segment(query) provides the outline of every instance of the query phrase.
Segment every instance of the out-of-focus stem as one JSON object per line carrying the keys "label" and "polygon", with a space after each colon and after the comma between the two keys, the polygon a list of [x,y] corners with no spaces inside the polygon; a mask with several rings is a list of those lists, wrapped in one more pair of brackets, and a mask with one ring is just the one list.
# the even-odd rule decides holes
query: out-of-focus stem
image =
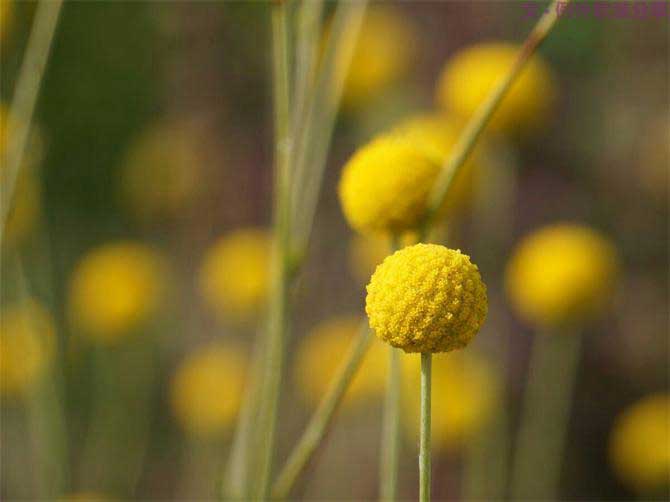
{"label": "out-of-focus stem", "polygon": [[7,157],[0,160],[3,164],[4,176],[0,194],[0,243],[1,245],[6,219],[9,211],[19,169],[22,164],[31,128],[32,119],[57,25],[63,1],[59,0],[42,0],[38,5],[35,15],[24,58],[17,79],[9,117],[11,124],[11,132],[8,136]]}
{"label": "out-of-focus stem", "polygon": [[293,486],[313,456],[322,440],[335,412],[358,369],[366,353],[371,341],[371,333],[366,320],[362,320],[359,334],[351,346],[345,359],[340,366],[317,409],[311,419],[299,441],[294,448],[279,475],[273,487],[272,496],[279,499],[288,497]]}
{"label": "out-of-focus stem", "polygon": [[428,208],[422,226],[424,230],[429,228],[438,211],[448,194],[451,186],[474,148],[478,140],[505,96],[529,60],[554,27],[563,9],[567,7],[569,0],[554,0],[548,9],[540,18],[522,45],[515,61],[506,75],[502,77],[468,122],[442,168],[429,197]]}
{"label": "out-of-focus stem", "polygon": [[574,384],[576,379],[581,349],[581,335],[577,333],[543,333],[536,335],[533,344],[528,379],[524,399],[520,429],[519,429],[513,466],[512,491],[512,500],[534,499],[539,500],[556,500],[565,441],[569,420]]}
{"label": "out-of-focus stem", "polygon": [[431,498],[431,387],[432,353],[421,353],[421,376],[420,399],[420,454],[419,452],[420,493],[419,498],[420,502],[428,502]]}

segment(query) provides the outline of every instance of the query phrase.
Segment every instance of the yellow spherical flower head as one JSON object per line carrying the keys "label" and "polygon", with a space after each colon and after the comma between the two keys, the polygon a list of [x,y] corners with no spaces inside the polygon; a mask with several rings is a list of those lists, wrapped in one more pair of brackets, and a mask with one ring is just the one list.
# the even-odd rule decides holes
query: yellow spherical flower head
{"label": "yellow spherical flower head", "polygon": [[[457,53],[446,65],[439,80],[437,90],[437,101],[442,108],[466,119],[471,117],[501,78],[507,73],[514,63],[519,48],[512,44],[500,42],[478,44],[464,49]],[[493,116],[489,127],[498,132],[527,134],[541,128],[547,120],[556,99],[556,86],[550,68],[537,54],[528,63]]]}
{"label": "yellow spherical flower head", "polygon": [[417,244],[396,252],[378,266],[367,287],[366,309],[371,327],[379,338],[407,352],[420,352],[424,353],[445,352],[461,348],[467,345],[480,329],[486,317],[488,306],[486,289],[477,267],[460,251],[433,244]]}
{"label": "yellow spherical flower head", "polygon": [[573,224],[561,223],[543,228],[523,239],[511,257],[506,270],[506,289],[511,302],[523,318],[538,325],[556,325],[581,322],[595,316],[603,310],[612,296],[618,265],[616,250],[608,240],[596,231],[587,227]]}
{"label": "yellow spherical flower head", "polygon": [[115,343],[142,328],[157,314],[163,299],[166,287],[165,279],[167,267],[161,256],[150,247],[135,242],[120,242],[101,246],[86,254],[77,265],[72,276],[69,291],[69,312],[73,323],[83,334],[100,343]]}
{"label": "yellow spherical flower head", "polygon": [[151,222],[167,218],[173,218],[183,213],[201,192],[202,186],[198,181],[202,163],[197,132],[190,123],[159,123],[144,131],[131,147],[127,155],[122,169],[121,186],[122,196],[134,216],[143,222]]}
{"label": "yellow spherical flower head", "polygon": [[199,348],[185,358],[177,370],[171,383],[171,403],[175,417],[186,432],[196,436],[209,436],[223,433],[231,426],[240,408],[246,370],[245,357],[236,348],[217,343],[213,343]]}
{"label": "yellow spherical flower head", "polygon": [[39,304],[33,300],[27,300],[4,308],[0,315],[0,389],[3,395],[19,396],[24,395],[45,375],[52,357],[55,346],[55,328],[51,315]]}
{"label": "yellow spherical flower head", "polygon": [[365,16],[358,37],[345,83],[343,99],[344,105],[350,107],[357,107],[400,79],[408,73],[417,51],[417,37],[414,28],[406,15],[395,9],[385,6],[376,6],[369,9]]}
{"label": "yellow spherical flower head", "polygon": [[264,229],[247,228],[235,231],[221,238],[206,251],[199,273],[199,288],[203,297],[211,309],[224,320],[235,322],[241,322],[253,317],[264,303],[269,287],[269,263],[271,248],[271,235]]}
{"label": "yellow spherical flower head", "polygon": [[610,446],[610,457],[614,468],[619,476],[632,489],[641,494],[653,494],[670,488],[670,394],[655,394],[646,397],[633,405],[617,418],[611,435]]}
{"label": "yellow spherical flower head", "polygon": [[[460,446],[483,428],[493,415],[499,394],[496,372],[486,360],[468,351],[437,355],[433,358],[432,369],[432,442],[436,449],[447,449]],[[419,415],[420,357],[414,354],[409,354],[402,357],[404,413],[404,424],[411,437],[417,437],[420,421]]]}
{"label": "yellow spherical flower head", "polygon": [[[328,320],[318,325],[306,337],[302,339],[297,351],[294,374],[297,387],[310,405],[317,405],[324,395],[344,358],[361,329],[361,319],[356,317],[345,317]],[[386,358],[383,344],[375,341],[368,351],[345,396],[345,405],[350,406],[367,402],[372,398],[381,395],[385,387],[386,375]]]}
{"label": "yellow spherical flower head", "polygon": [[377,138],[354,154],[344,167],[338,187],[340,201],[345,217],[352,228],[361,233],[401,232],[414,229],[425,215],[428,197],[441,166],[440,158],[437,154],[398,134],[389,134]]}

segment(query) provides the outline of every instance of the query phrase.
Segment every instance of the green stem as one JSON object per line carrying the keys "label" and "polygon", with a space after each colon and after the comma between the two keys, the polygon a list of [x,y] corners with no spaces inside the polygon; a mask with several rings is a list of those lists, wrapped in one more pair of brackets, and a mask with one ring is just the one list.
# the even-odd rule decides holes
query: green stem
{"label": "green stem", "polygon": [[555,500],[560,477],[561,464],[568,425],[574,385],[576,379],[581,349],[581,335],[577,333],[547,333],[537,335],[533,343],[527,384],[513,467],[512,490],[512,499]]}
{"label": "green stem", "polygon": [[420,428],[420,445],[419,462],[420,484],[420,493],[419,500],[422,502],[428,502],[431,498],[431,379],[432,353],[421,353],[421,377],[420,400],[420,413],[421,417]]}
{"label": "green stem", "polygon": [[540,18],[520,48],[516,59],[506,75],[502,77],[468,122],[442,168],[429,197],[428,208],[422,226],[424,231],[431,226],[432,222],[447,196],[452,185],[475,146],[478,140],[502,101],[521,72],[532,56],[551,31],[559,17],[560,8],[565,8],[570,0],[554,0],[546,12]]}
{"label": "green stem", "polygon": [[399,349],[388,346],[389,366],[386,395],[384,409],[384,419],[382,431],[382,438],[380,454],[381,458],[380,467],[380,500],[397,500],[398,471],[400,443],[400,370]]}
{"label": "green stem", "polygon": [[313,456],[321,442],[338,406],[357,371],[370,345],[372,339],[371,332],[366,321],[362,321],[360,331],[350,348],[347,356],[340,366],[328,389],[300,439],[289,456],[274,485],[272,493],[273,498],[281,499],[288,497],[295,483]]}
{"label": "green stem", "polygon": [[63,0],[42,0],[38,5],[24,58],[18,75],[10,112],[11,132],[8,136],[7,159],[0,159],[5,166],[6,177],[3,181],[0,197],[0,245],[4,233],[4,229],[20,167],[23,161],[30,132],[35,108],[62,6]]}

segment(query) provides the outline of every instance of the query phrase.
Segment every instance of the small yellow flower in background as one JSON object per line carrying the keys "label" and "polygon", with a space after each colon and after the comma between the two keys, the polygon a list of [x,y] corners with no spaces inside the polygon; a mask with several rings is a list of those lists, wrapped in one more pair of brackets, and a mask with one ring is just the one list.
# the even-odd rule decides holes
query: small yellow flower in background
{"label": "small yellow flower in background", "polygon": [[[435,449],[447,449],[460,446],[484,427],[494,414],[499,394],[496,371],[484,358],[467,350],[453,353],[434,355],[432,363],[432,444]],[[404,413],[404,424],[411,438],[417,436],[420,422],[419,417],[420,356],[412,354],[407,354],[402,356]]]}
{"label": "small yellow flower in background", "polygon": [[246,372],[246,361],[244,355],[235,348],[218,343],[211,343],[197,349],[187,356],[175,373],[171,386],[171,403],[174,415],[187,433],[197,436],[209,436],[223,433],[232,425],[239,410],[241,403]]}
{"label": "small yellow flower in background", "polygon": [[478,269],[467,256],[456,250],[433,244],[417,244],[396,252],[378,266],[367,287],[366,309],[371,327],[379,338],[395,347],[401,348],[406,352],[445,352],[461,348],[467,345],[480,329],[487,315],[488,305],[486,289]]}
{"label": "small yellow flower in background", "polygon": [[24,396],[46,373],[55,349],[55,328],[52,317],[46,309],[34,300],[26,300],[3,308],[0,314],[0,389],[3,395]]}
{"label": "small yellow flower in background", "polygon": [[602,312],[612,297],[618,266],[617,251],[607,238],[591,228],[575,224],[559,223],[542,228],[523,239],[514,252],[507,266],[505,281],[508,295],[512,304],[523,318],[538,325],[555,325],[583,321],[596,316]]}
{"label": "small yellow flower in background", "polygon": [[611,434],[610,445],[610,458],[613,466],[620,478],[632,489],[641,495],[657,493],[670,487],[670,395],[660,393],[645,397],[630,407],[617,418]]}
{"label": "small yellow flower in background", "polygon": [[166,265],[162,257],[153,249],[143,244],[131,242],[117,242],[103,245],[91,251],[81,259],[74,270],[69,289],[69,314],[74,325],[86,336],[98,342],[108,344],[117,342],[140,329],[156,315],[165,296],[166,282]]}
{"label": "small yellow flower in background", "polygon": [[198,278],[200,292],[208,305],[223,321],[242,322],[254,316],[264,304],[269,289],[269,263],[271,248],[271,234],[265,230],[258,228],[247,228],[232,232],[216,241],[206,252],[201,265]]}
{"label": "small yellow flower in background", "polygon": [[196,128],[188,122],[157,123],[143,132],[136,140],[127,154],[123,167],[121,181],[121,194],[133,215],[139,220],[144,223],[173,218],[182,214],[197,198],[204,187],[199,181],[202,170],[202,162],[199,139]]}
{"label": "small yellow flower in background", "polygon": [[350,107],[357,107],[399,80],[408,73],[418,50],[417,43],[418,38],[414,27],[404,13],[391,7],[378,5],[369,9],[365,16],[358,38],[345,84],[343,99],[343,105]]}
{"label": "small yellow flower in background", "polygon": [[398,134],[389,134],[377,138],[357,151],[344,167],[338,187],[340,201],[345,217],[352,228],[363,234],[390,232],[401,232],[414,229],[425,215],[428,196],[441,166],[440,158],[437,154]]}
{"label": "small yellow flower in background", "polygon": [[[325,321],[314,327],[308,335],[302,339],[297,351],[294,374],[296,385],[310,405],[317,405],[329,387],[340,365],[347,354],[351,344],[360,331],[362,319],[358,317],[341,317]],[[383,393],[385,387],[387,358],[383,345],[374,340],[348,390],[344,402],[349,405],[364,403]]]}
{"label": "small yellow flower in background", "polygon": [[[438,82],[437,91],[437,103],[446,111],[466,119],[471,117],[496,84],[511,68],[516,58],[519,47],[513,44],[501,42],[492,42],[479,44],[465,48],[453,56],[447,63]],[[506,133],[521,134],[533,133],[545,124],[556,100],[557,91],[555,82],[549,67],[539,56],[534,55],[514,84],[494,115],[489,126],[492,130]]]}

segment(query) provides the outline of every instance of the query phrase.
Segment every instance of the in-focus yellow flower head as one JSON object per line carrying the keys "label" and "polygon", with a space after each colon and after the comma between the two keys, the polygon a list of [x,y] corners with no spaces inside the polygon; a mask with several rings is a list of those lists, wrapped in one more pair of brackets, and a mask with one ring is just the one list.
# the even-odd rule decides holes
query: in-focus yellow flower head
{"label": "in-focus yellow flower head", "polygon": [[487,293],[478,269],[467,256],[456,250],[433,244],[417,244],[396,252],[378,266],[367,287],[366,309],[371,327],[379,338],[407,352],[420,352],[424,353],[445,352],[465,347],[480,329],[486,317],[488,308]]}
{"label": "in-focus yellow flower head", "polygon": [[166,265],[162,257],[153,249],[143,244],[132,242],[119,242],[104,245],[92,250],[80,260],[73,273],[69,289],[69,312],[72,322],[84,335],[98,342],[108,344],[117,342],[141,328],[157,314],[165,295],[166,283]]}
{"label": "in-focus yellow flower head", "polygon": [[542,228],[523,239],[514,252],[507,266],[505,281],[507,292],[511,302],[521,316],[530,322],[540,325],[556,325],[584,321],[601,313],[611,299],[618,269],[618,260],[615,248],[604,236],[589,227],[568,223],[559,223]]}
{"label": "in-focus yellow flower head", "polygon": [[[471,117],[499,80],[512,66],[517,56],[518,46],[509,43],[497,42],[478,44],[461,50],[448,61],[440,77],[437,88],[437,100],[442,109],[466,119]],[[494,115],[489,126],[493,130],[507,133],[522,134],[532,133],[541,128],[546,123],[555,102],[557,93],[556,85],[550,67],[536,54],[528,63]]]}
{"label": "in-focus yellow flower head", "polygon": [[206,251],[199,273],[199,289],[208,306],[223,320],[238,322],[247,320],[256,314],[265,302],[269,286],[269,263],[271,248],[271,235],[264,229],[248,228],[235,231],[219,239]]}
{"label": "in-focus yellow flower head", "polygon": [[339,184],[339,197],[345,217],[352,228],[361,233],[401,232],[412,229],[417,226],[425,215],[428,196],[441,167],[439,155],[398,134],[389,134],[377,138],[356,152],[344,167]]}
{"label": "in-focus yellow flower head", "polygon": [[236,348],[218,343],[213,343],[199,348],[187,356],[175,373],[171,386],[171,403],[175,417],[186,432],[198,436],[209,436],[223,433],[231,426],[239,410],[241,404],[246,368],[245,356]]}
{"label": "in-focus yellow flower head", "polygon": [[[499,394],[496,371],[485,359],[469,351],[461,351],[456,353],[440,354],[433,357],[432,370],[432,443],[435,449],[447,449],[460,446],[482,430],[494,414]],[[411,438],[417,437],[420,421],[419,417],[420,356],[413,354],[408,354],[402,356],[404,413],[404,424]]]}
{"label": "in-focus yellow flower head", "polygon": [[[355,338],[360,332],[362,319],[358,317],[342,317],[328,320],[317,325],[301,342],[298,348],[294,373],[296,385],[308,403],[315,406],[323,397]],[[368,402],[373,398],[382,394],[386,384],[386,357],[383,344],[374,341],[347,391],[344,402],[347,407]]]}
{"label": "in-focus yellow flower head", "polygon": [[183,214],[201,193],[202,186],[199,182],[199,176],[202,170],[202,160],[199,149],[199,140],[196,127],[189,122],[157,123],[141,134],[127,153],[121,176],[121,194],[124,201],[134,216],[143,223],[153,222],[176,217]]}
{"label": "in-focus yellow flower head", "polygon": [[52,317],[47,310],[34,300],[26,300],[3,308],[0,314],[0,390],[3,395],[23,396],[46,374],[55,348],[55,329]]}
{"label": "in-focus yellow flower head", "polygon": [[407,16],[400,11],[388,6],[377,5],[368,10],[363,21],[345,83],[343,101],[345,106],[356,107],[361,105],[389,86],[397,82],[409,72],[417,51],[417,36],[414,28]]}
{"label": "in-focus yellow flower head", "polygon": [[610,456],[613,467],[622,480],[632,489],[642,495],[657,493],[670,487],[670,395],[658,393],[645,397],[633,405],[617,418],[610,438]]}

